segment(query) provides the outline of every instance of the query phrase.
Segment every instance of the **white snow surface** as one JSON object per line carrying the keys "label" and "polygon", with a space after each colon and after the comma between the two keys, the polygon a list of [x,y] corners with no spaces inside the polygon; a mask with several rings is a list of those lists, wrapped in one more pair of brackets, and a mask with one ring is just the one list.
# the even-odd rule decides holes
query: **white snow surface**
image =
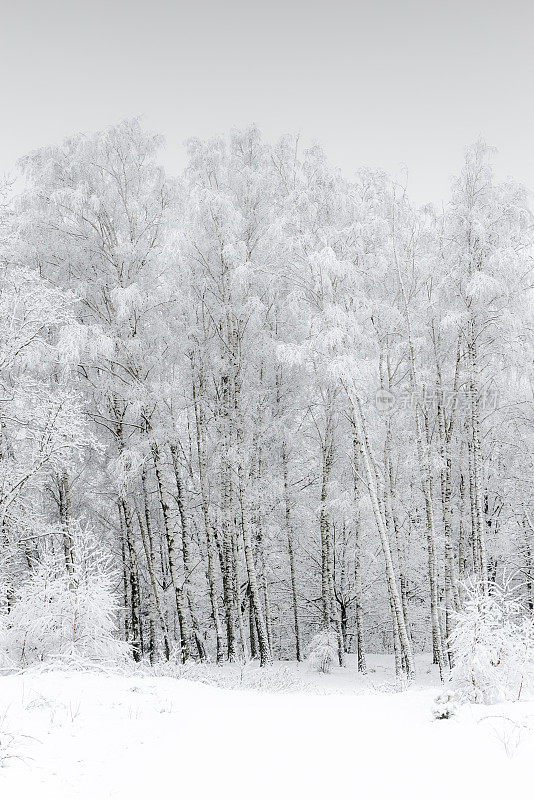
{"label": "white snow surface", "polygon": [[[534,701],[489,706],[464,705],[450,720],[435,720],[432,715],[433,700],[442,690],[427,656],[418,659],[418,680],[408,688],[396,687],[389,657],[377,656],[369,658],[370,674],[359,677],[353,659],[330,675],[313,673],[306,664],[276,664],[267,673],[254,666],[197,668],[191,673],[201,680],[157,676],[146,669],[126,674],[79,671],[41,671],[0,677],[0,798],[55,800],[168,797],[297,798],[353,797],[384,798],[467,798],[523,795],[532,783],[534,756]],[[268,691],[269,687],[285,687],[287,691]]]}

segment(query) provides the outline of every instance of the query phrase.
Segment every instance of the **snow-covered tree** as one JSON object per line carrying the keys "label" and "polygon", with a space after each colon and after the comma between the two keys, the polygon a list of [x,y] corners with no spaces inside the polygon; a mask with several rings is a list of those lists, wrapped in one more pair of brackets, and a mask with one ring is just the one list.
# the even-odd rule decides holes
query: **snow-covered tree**
{"label": "snow-covered tree", "polygon": [[351,181],[332,168],[319,146],[301,152],[297,138],[289,136],[272,145],[253,127],[210,141],[191,140],[183,174],[171,180],[157,163],[161,140],[133,120],[36,151],[22,161],[25,181],[21,198],[12,198],[9,186],[0,195],[0,567],[4,608],[15,609],[16,591],[54,564],[65,571],[56,580],[73,584],[77,519],[85,519],[120,578],[116,586],[121,632],[135,659],[225,660],[304,657],[303,645],[320,629],[335,631],[339,665],[354,651],[360,671],[366,671],[365,649],[392,652],[397,674],[414,675],[417,652],[428,650],[445,681],[449,669],[461,667],[453,645],[458,616],[470,601],[465,585],[471,576],[487,589],[509,569],[517,572],[517,594],[534,609],[532,323],[532,220],[525,191],[511,182],[497,183],[491,169],[491,152],[480,142],[469,148],[449,201],[441,209],[413,207],[404,188],[383,173],[363,170]]}
{"label": "snow-covered tree", "polygon": [[338,649],[338,639],[336,631],[326,629],[316,634],[312,639],[308,647],[308,661],[312,668],[323,673],[330,673],[337,661]]}
{"label": "snow-covered tree", "polygon": [[25,666],[38,662],[73,663],[85,664],[89,662],[108,663],[124,662],[130,654],[130,648],[118,635],[118,603],[114,588],[117,578],[109,556],[90,528],[74,522],[70,528],[72,562],[70,571],[66,571],[62,557],[50,547],[43,550],[22,583],[12,591],[1,612],[1,655],[3,663],[8,665]]}
{"label": "snow-covered tree", "polygon": [[455,665],[451,673],[451,683],[465,698],[474,702],[490,703],[508,700],[518,700],[531,687],[534,670],[534,623],[511,580],[506,578],[502,585],[491,582],[488,588],[481,581],[473,581],[465,588],[463,608],[455,614],[455,626],[450,640]]}

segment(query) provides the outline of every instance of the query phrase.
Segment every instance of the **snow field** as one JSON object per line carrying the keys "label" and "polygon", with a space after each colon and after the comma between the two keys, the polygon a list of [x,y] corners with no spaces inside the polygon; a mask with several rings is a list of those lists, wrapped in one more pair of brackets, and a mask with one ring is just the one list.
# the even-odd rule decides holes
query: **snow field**
{"label": "snow field", "polygon": [[221,688],[187,680],[141,674],[129,676],[81,672],[28,673],[0,678],[0,797],[37,798],[44,800],[100,800],[160,796],[195,797],[311,798],[364,796],[369,798],[490,797],[524,792],[530,785],[534,752],[534,702],[488,706],[463,706],[452,720],[435,721],[430,710],[440,687],[423,685],[432,678],[423,670],[423,680],[404,691],[375,691],[373,680],[384,680],[388,673],[379,657],[370,676],[359,680],[352,665],[329,676],[314,675],[302,664],[290,667],[313,691],[281,693]]}

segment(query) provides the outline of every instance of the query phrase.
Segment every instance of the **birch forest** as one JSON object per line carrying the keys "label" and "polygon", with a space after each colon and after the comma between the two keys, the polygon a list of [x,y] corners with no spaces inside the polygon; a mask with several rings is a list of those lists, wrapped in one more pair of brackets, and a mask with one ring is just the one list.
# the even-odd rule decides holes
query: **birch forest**
{"label": "birch forest", "polygon": [[445,204],[415,207],[402,184],[382,172],[363,170],[351,180],[332,167],[319,146],[303,147],[295,135],[268,142],[254,126],[210,141],[190,140],[183,174],[167,176],[160,165],[161,138],[132,119],[94,134],[81,134],[23,157],[16,180],[4,182],[0,192],[0,664],[20,668],[59,658],[163,664],[303,661],[317,636],[341,668],[348,660],[365,674],[370,654],[390,654],[397,677],[414,678],[420,653],[429,653],[443,682],[457,665],[458,623],[495,595],[490,587],[506,585],[529,615],[534,609],[533,220],[525,188],[494,177],[492,149],[481,140],[467,148]]}

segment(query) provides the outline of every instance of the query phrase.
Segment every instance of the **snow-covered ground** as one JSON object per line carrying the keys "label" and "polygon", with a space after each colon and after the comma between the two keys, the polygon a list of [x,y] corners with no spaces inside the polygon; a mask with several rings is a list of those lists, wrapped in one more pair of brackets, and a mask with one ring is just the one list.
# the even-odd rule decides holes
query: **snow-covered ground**
{"label": "snow-covered ground", "polygon": [[[218,687],[194,680],[160,677],[144,672],[122,675],[87,672],[36,672],[0,677],[0,798],[65,800],[150,797],[241,798],[409,797],[417,798],[513,796],[514,792],[531,792],[534,757],[534,701],[492,706],[462,706],[453,719],[436,721],[431,713],[434,698],[441,690],[427,659],[418,661],[418,683],[400,692],[394,683],[388,658],[370,658],[370,675],[358,678],[354,662],[328,676],[311,673],[305,664],[276,665],[266,676],[256,668],[208,668],[205,676],[218,675]],[[224,684],[258,688],[225,689]],[[291,691],[267,691],[284,686]]]}

